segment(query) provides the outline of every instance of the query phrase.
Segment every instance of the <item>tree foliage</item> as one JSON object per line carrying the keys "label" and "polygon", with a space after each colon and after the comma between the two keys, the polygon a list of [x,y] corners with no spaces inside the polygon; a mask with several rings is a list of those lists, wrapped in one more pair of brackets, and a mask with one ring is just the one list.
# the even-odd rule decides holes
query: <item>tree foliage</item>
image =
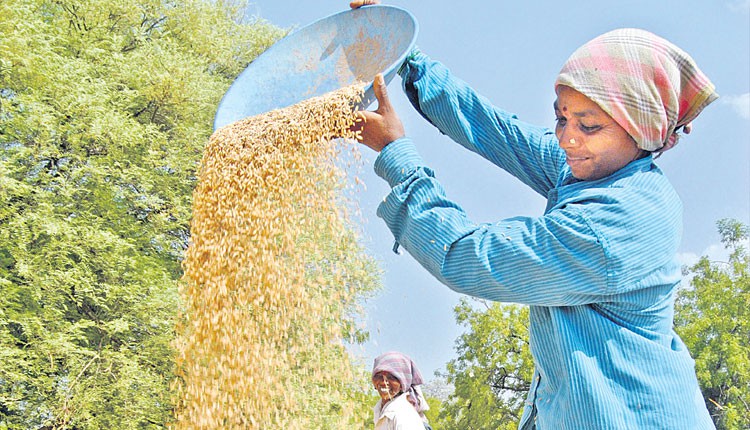
{"label": "tree foliage", "polygon": [[171,341],[178,302],[176,284],[181,275],[180,263],[189,235],[190,200],[202,147],[211,132],[211,122],[217,103],[235,75],[284,32],[262,21],[243,23],[241,5],[213,1],[115,0],[5,0],[0,3],[0,303],[0,428],[160,428],[171,413],[169,388],[172,366]]}
{"label": "tree foliage", "polygon": [[717,223],[722,242],[730,253],[728,262],[711,261],[706,255],[688,270],[692,277],[689,288],[681,289],[676,306],[676,329],[695,359],[697,376],[709,410],[718,429],[750,429],[750,256],[746,247],[749,227],[735,220],[724,219]]}
{"label": "tree foliage", "polygon": [[[466,327],[466,333],[458,337],[456,347],[458,358],[451,360],[446,366],[446,378],[454,387],[454,391],[443,404],[436,425],[440,430],[495,429],[516,429],[523,409],[524,400],[528,391],[533,374],[533,361],[528,345],[528,307],[494,302],[473,302],[464,299],[455,307],[456,321]],[[473,305],[474,303],[484,304],[484,309]]]}

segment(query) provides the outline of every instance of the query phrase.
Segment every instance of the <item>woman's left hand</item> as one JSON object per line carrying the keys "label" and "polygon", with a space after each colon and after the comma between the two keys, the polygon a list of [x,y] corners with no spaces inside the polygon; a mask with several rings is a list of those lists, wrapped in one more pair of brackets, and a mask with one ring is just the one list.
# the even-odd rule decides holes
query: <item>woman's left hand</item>
{"label": "woman's left hand", "polygon": [[362,6],[373,5],[378,4],[381,2],[378,0],[354,0],[350,2],[350,8],[354,9],[358,8]]}

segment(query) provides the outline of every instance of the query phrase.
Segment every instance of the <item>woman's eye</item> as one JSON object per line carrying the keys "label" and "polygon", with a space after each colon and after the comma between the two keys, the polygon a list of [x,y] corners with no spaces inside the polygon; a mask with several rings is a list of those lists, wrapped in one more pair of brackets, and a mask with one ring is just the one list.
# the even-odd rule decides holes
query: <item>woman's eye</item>
{"label": "woman's eye", "polygon": [[592,126],[588,126],[581,124],[580,123],[580,128],[583,132],[588,133],[592,133],[600,129],[600,126],[596,125]]}
{"label": "woman's eye", "polygon": [[567,120],[566,119],[565,117],[557,116],[555,118],[556,125],[559,127],[565,125]]}

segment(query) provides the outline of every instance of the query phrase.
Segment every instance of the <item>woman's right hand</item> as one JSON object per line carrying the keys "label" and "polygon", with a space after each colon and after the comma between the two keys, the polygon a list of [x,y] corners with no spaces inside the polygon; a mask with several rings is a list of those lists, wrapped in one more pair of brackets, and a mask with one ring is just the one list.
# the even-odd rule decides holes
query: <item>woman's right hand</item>
{"label": "woman's right hand", "polygon": [[[378,152],[382,150],[389,143],[399,138],[404,136],[404,129],[400,119],[391,105],[387,92],[386,86],[382,74],[378,74],[375,78],[373,84],[373,89],[378,102],[379,108],[375,111],[360,111],[359,115],[362,121],[356,124],[352,129],[361,131],[362,141],[363,144]],[[380,0],[352,0],[350,3],[350,8],[355,9],[365,6],[380,4]]]}
{"label": "woman's right hand", "polygon": [[381,0],[352,0],[350,3],[350,8],[355,9],[356,9],[363,6],[379,4]]}
{"label": "woman's right hand", "polygon": [[362,139],[362,143],[377,152],[379,152],[390,143],[404,136],[405,134],[403,125],[398,115],[390,102],[384,78],[382,73],[376,76],[373,83],[373,90],[378,102],[378,109],[374,111],[359,111],[358,116],[362,119],[351,129],[354,131],[360,131]]}

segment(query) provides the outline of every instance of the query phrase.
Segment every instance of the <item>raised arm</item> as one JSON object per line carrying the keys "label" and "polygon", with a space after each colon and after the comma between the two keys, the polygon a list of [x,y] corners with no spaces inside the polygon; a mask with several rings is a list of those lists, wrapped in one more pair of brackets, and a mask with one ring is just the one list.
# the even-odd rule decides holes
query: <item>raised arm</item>
{"label": "raised arm", "polygon": [[496,107],[473,89],[465,82],[453,76],[443,64],[432,60],[416,49],[407,59],[399,72],[403,80],[403,87],[410,101],[417,111],[444,134],[468,149],[480,155],[518,178],[537,192],[546,197],[550,188],[554,187],[560,171],[564,164],[564,155],[558,145],[553,130],[525,123],[512,114]]}

